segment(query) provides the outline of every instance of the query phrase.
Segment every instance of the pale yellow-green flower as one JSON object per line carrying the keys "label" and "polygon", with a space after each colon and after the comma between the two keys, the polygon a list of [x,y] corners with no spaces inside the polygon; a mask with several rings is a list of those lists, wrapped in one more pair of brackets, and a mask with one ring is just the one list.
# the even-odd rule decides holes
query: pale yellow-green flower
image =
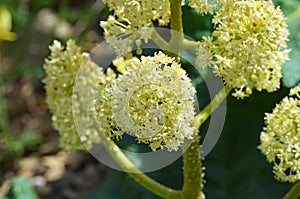
{"label": "pale yellow-green flower", "polygon": [[194,98],[195,90],[185,72],[175,60],[160,52],[152,56],[142,57],[141,60],[137,59],[133,59],[129,62],[123,75],[120,75],[112,86],[111,96],[112,102],[112,115],[118,126],[121,130],[135,136],[139,142],[149,144],[152,150],[166,147],[169,150],[177,150],[182,144],[185,139],[192,139],[196,130],[190,126],[195,114],[194,109]]}
{"label": "pale yellow-green flower", "polygon": [[[234,97],[243,98],[250,95],[253,87],[260,91],[264,89],[271,93],[280,87],[281,71],[281,66],[288,58],[288,54],[289,50],[285,50],[289,34],[283,13],[279,8],[275,8],[272,1],[260,1],[250,0],[244,1],[231,0],[227,1],[220,1],[218,4],[218,10],[212,21],[217,29],[212,33],[216,39],[208,50],[208,54],[212,54],[211,58],[215,64],[210,64],[216,74],[222,77],[227,86],[235,89]],[[199,44],[206,45],[208,39]]]}
{"label": "pale yellow-green flower", "polygon": [[214,5],[211,3],[213,3],[217,0],[210,0],[210,3],[209,0],[191,0],[188,5],[192,8],[195,8],[197,12],[201,13],[202,15],[205,14],[209,13],[212,14],[214,13]]}
{"label": "pale yellow-green flower", "polygon": [[[68,151],[80,149],[84,149],[82,142],[84,142],[86,147],[90,147],[94,143],[100,142],[97,132],[93,131],[90,129],[84,132],[77,133],[72,112],[72,96],[74,100],[78,96],[74,96],[73,91],[77,72],[79,71],[80,67],[86,72],[90,72],[89,78],[84,80],[80,76],[77,80],[91,88],[96,84],[96,80],[106,77],[100,69],[95,63],[91,61],[88,54],[82,52],[80,47],[76,45],[73,40],[69,40],[65,48],[59,41],[54,41],[53,45],[50,46],[51,54],[45,61],[44,67],[46,74],[44,81],[47,96],[46,100],[52,115],[52,121],[55,128],[60,133],[60,141],[62,148]],[[78,113],[81,120],[89,120],[88,116]],[[94,91],[91,89],[84,91],[90,95]],[[73,103],[79,103],[76,99]]]}
{"label": "pale yellow-green flower", "polygon": [[274,164],[273,171],[277,180],[292,183],[300,180],[300,91],[300,85],[299,85],[290,91],[290,96],[296,96],[294,97],[286,97],[274,108],[272,113],[266,113],[265,120],[265,124],[266,126],[260,136],[261,143],[259,147],[261,151],[266,157],[268,162],[272,162]]}
{"label": "pale yellow-green flower", "polygon": [[109,8],[118,19],[119,22],[125,22],[129,24],[132,28],[137,27],[147,27],[152,26],[152,21],[158,20],[159,25],[166,25],[169,23],[170,15],[170,4],[169,0],[150,0],[152,1],[146,0],[105,0],[102,2],[106,3]]}
{"label": "pale yellow-green flower", "polygon": [[[130,57],[132,49],[136,48],[139,49],[141,45],[142,41],[147,43],[152,33],[153,29],[148,27],[154,27],[153,22],[158,20],[158,24],[163,26],[168,24],[170,19],[170,4],[169,0],[155,0],[151,1],[145,0],[139,0],[135,1],[131,0],[122,0],[118,1],[110,0],[105,0],[104,3],[106,3],[110,9],[114,13],[108,17],[107,21],[101,21],[100,25],[104,30],[104,35],[107,42],[114,47],[117,55],[122,56]],[[141,50],[136,51],[140,52]]]}

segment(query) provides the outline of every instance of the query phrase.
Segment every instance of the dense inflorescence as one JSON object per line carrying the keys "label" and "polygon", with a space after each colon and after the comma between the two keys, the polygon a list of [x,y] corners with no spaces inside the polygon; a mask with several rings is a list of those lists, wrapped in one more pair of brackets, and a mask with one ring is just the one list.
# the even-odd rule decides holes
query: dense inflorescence
{"label": "dense inflorescence", "polygon": [[127,132],[136,137],[139,142],[148,143],[153,150],[166,147],[169,150],[177,150],[182,144],[184,140],[193,138],[195,130],[191,125],[194,115],[194,98],[195,90],[185,72],[174,59],[167,56],[160,52],[153,57],[149,56],[138,59],[133,59],[129,62],[123,75],[120,75],[112,86],[112,110],[113,118],[117,123],[119,127],[123,132]]}
{"label": "dense inflorescence", "polygon": [[261,134],[260,139],[261,143],[259,148],[266,157],[268,162],[274,163],[273,170],[274,170],[275,178],[281,181],[295,182],[300,180],[300,85],[290,90],[290,97],[286,97],[278,104],[277,104],[272,113],[266,113],[265,120],[265,124],[266,126]]}
{"label": "dense inflorescence", "polygon": [[282,76],[281,71],[281,66],[288,58],[288,54],[289,50],[282,50],[287,47],[286,43],[288,39],[289,34],[283,13],[279,8],[275,8],[272,1],[259,1],[251,0],[245,1],[232,0],[228,1],[219,1],[216,14],[213,18],[213,23],[216,28],[213,34],[214,39],[205,38],[199,45],[198,52],[198,65],[204,67],[211,66],[216,74],[222,77],[227,86],[236,89],[233,95],[239,98],[243,98],[249,96],[252,92],[253,87],[260,91],[264,89],[270,92],[276,91],[280,86],[280,80]]}
{"label": "dense inflorescence", "polygon": [[110,10],[113,11],[113,15],[110,15],[106,21],[102,21],[100,25],[104,30],[104,34],[106,41],[110,44],[115,47],[117,55],[122,56],[130,57],[130,56],[135,44],[139,48],[141,44],[142,40],[148,43],[148,40],[151,35],[152,28],[147,27],[154,27],[153,22],[157,21],[159,25],[164,26],[169,24],[170,18],[170,4],[169,0],[156,0],[152,1],[142,0],[138,0],[134,1],[130,0],[123,0],[117,1],[109,0],[105,0],[104,3],[106,3]]}

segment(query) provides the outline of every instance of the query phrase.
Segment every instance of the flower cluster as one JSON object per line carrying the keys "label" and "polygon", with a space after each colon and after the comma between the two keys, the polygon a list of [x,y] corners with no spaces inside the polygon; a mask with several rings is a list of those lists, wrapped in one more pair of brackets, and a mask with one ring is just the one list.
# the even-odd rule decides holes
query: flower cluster
{"label": "flower cluster", "polygon": [[121,0],[117,1],[113,0],[103,0],[107,5],[111,11],[114,11],[114,15],[121,21],[127,22],[130,26],[135,27],[147,27],[152,26],[152,20],[158,20],[159,25],[166,25],[169,23],[170,13],[170,4],[169,0],[154,0],[150,1],[146,0]]}
{"label": "flower cluster", "polygon": [[147,44],[149,37],[152,35],[151,30],[153,29],[146,27],[153,27],[153,21],[158,21],[158,24],[163,26],[168,24],[170,19],[170,4],[169,0],[155,0],[151,1],[145,0],[122,0],[118,1],[110,0],[106,0],[104,1],[113,13],[114,14],[108,17],[107,21],[102,21],[100,25],[104,30],[104,34],[106,41],[110,44],[115,47],[117,55],[129,57],[135,44],[139,48],[143,39]]}
{"label": "flower cluster", "polygon": [[[93,80],[102,78],[106,76],[95,63],[91,61],[89,55],[81,52],[81,48],[77,46],[73,40],[69,40],[65,48],[59,41],[54,41],[53,45],[50,46],[51,54],[45,61],[44,67],[46,74],[44,81],[47,94],[47,101],[49,108],[53,115],[52,120],[54,127],[59,131],[61,145],[66,151],[81,149],[85,149],[80,141],[86,142],[87,147],[91,146],[91,142],[98,142],[99,140],[97,133],[90,131],[86,133],[84,132],[79,135],[76,132],[72,110],[72,96],[74,99],[73,89],[75,82],[77,73],[81,67],[90,74],[88,79],[83,80],[80,78],[77,80],[91,86],[96,82]],[[86,90],[85,93],[92,93],[93,91]],[[80,118],[82,119],[89,120],[89,118]],[[83,114],[79,117],[85,117]]]}
{"label": "flower cluster", "polygon": [[[207,50],[206,55],[212,55],[210,59],[204,58],[206,65],[200,62],[200,66],[212,65],[215,73],[223,78],[228,87],[235,88],[234,96],[241,98],[248,96],[252,93],[252,87],[254,87],[259,91],[265,88],[268,92],[272,92],[280,88],[281,68],[282,64],[288,59],[288,54],[289,50],[283,50],[286,46],[289,34],[282,11],[279,8],[275,8],[272,1],[262,1],[250,0],[244,1],[233,0],[229,1],[223,1],[219,3],[218,11],[212,20],[216,28],[212,36],[217,38],[213,43],[212,40],[207,39],[200,43],[198,50],[198,54],[204,54],[200,51]],[[202,46],[210,46],[208,50]],[[204,60],[201,57],[197,60]]]}
{"label": "flower cluster", "polygon": [[265,122],[266,126],[261,134],[260,138],[261,142],[259,148],[263,154],[265,154],[268,162],[273,162],[274,164],[273,168],[276,179],[282,181],[295,182],[300,180],[300,112],[300,85],[299,85],[290,91],[290,96],[296,96],[294,97],[286,97],[278,104],[277,104],[272,113],[267,113],[265,117]]}
{"label": "flower cluster", "polygon": [[133,59],[129,62],[123,75],[120,75],[113,84],[111,88],[112,112],[112,117],[122,131],[129,133],[137,138],[138,142],[148,143],[153,150],[166,147],[169,150],[177,150],[179,146],[183,143],[184,139],[192,139],[196,130],[190,125],[194,117],[194,98],[195,90],[192,86],[190,81],[185,72],[174,59],[167,56],[160,52],[153,57],[149,56],[138,59]]}
{"label": "flower cluster", "polygon": [[[214,12],[213,8],[214,9],[213,5],[208,2],[208,0],[191,0],[189,3],[189,5],[191,8],[195,8],[197,12],[202,13],[200,14],[205,14],[209,13],[211,14],[215,13]],[[213,2],[212,3],[216,1],[217,0],[212,0],[209,2]]]}

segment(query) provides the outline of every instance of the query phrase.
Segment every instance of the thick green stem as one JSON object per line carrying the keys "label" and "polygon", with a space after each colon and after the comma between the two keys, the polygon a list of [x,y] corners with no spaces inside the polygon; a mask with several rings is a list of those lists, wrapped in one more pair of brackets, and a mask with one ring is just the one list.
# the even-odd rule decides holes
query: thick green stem
{"label": "thick green stem", "polygon": [[112,140],[102,133],[99,133],[100,139],[101,137],[101,142],[107,151],[112,157],[129,175],[138,183],[150,191],[159,196],[163,198],[178,199],[180,198],[180,192],[176,190],[171,189],[155,181],[140,171],[126,156],[120,149]]}
{"label": "thick green stem", "polygon": [[195,128],[200,128],[200,127],[211,115],[219,106],[227,96],[230,93],[231,89],[229,88],[225,88],[224,86],[209,104],[197,115],[196,116],[193,122],[193,126],[197,127]]}
{"label": "thick green stem", "polygon": [[[203,177],[204,175],[202,171],[203,169],[200,154],[200,139],[199,135],[197,135],[190,146],[186,151],[183,156],[184,168],[184,185],[181,193],[183,198],[204,199],[205,197],[203,193]],[[222,88],[212,101],[195,117],[193,124],[197,129],[204,123],[219,106],[227,96],[231,89]]]}
{"label": "thick green stem", "polygon": [[283,199],[298,199],[300,196],[300,181],[298,181],[292,188],[285,196]]}
{"label": "thick green stem", "polygon": [[201,136],[197,135],[189,147],[185,152],[183,155],[183,159],[184,165],[183,169],[184,173],[184,184],[181,193],[183,199],[187,198],[196,199],[204,199],[205,197],[203,193],[203,177],[204,175],[202,171],[203,168],[200,156],[200,137]]}
{"label": "thick green stem", "polygon": [[172,56],[177,57],[181,49],[182,43],[184,39],[183,27],[182,22],[182,10],[181,6],[182,0],[172,0],[170,1],[171,5],[171,34],[170,47],[172,50],[174,55]]}

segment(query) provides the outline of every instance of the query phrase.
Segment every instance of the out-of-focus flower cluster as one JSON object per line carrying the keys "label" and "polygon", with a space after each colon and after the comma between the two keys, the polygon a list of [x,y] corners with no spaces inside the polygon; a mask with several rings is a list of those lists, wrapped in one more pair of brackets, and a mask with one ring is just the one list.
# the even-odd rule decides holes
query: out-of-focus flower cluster
{"label": "out-of-focus flower cluster", "polygon": [[8,9],[4,6],[0,4],[0,44],[4,41],[14,41],[16,39],[17,35],[13,32],[11,32],[12,24],[12,18],[10,13]]}
{"label": "out-of-focus flower cluster", "polygon": [[300,180],[300,85],[290,90],[290,97],[286,97],[278,104],[277,104],[272,113],[266,113],[265,120],[265,124],[266,126],[261,134],[260,139],[261,143],[259,147],[261,151],[266,157],[268,162],[274,163],[273,169],[276,179],[281,181],[294,182]]}
{"label": "out-of-focus flower cluster", "polygon": [[[85,79],[85,84],[89,85],[92,89],[94,83],[96,84],[95,80],[105,78],[105,75],[95,63],[91,61],[88,54],[82,52],[80,47],[77,46],[73,40],[69,40],[65,48],[59,41],[54,41],[53,45],[50,46],[51,54],[45,61],[44,67],[46,74],[46,76],[44,80],[47,96],[46,100],[50,110],[53,115],[52,120],[54,127],[59,131],[61,146],[68,151],[80,149],[85,149],[80,141],[86,142],[86,147],[90,147],[92,143],[91,141],[95,142],[99,142],[98,133],[90,131],[84,134],[83,133],[77,134],[72,111],[72,98],[76,97],[73,93],[73,88],[75,83],[76,75],[80,68],[85,71],[89,72],[89,79]],[[89,118],[85,118],[85,115],[81,115],[81,120],[89,120]],[[93,90],[85,90],[90,94]],[[83,81],[79,77],[78,81]]]}
{"label": "out-of-focus flower cluster", "polygon": [[[283,13],[279,8],[275,8],[272,1],[263,1],[249,0],[245,1],[233,0],[228,1],[222,1],[218,2],[218,9],[213,19],[216,29],[213,33],[214,38],[206,38],[199,44],[197,61],[201,67],[211,66],[216,74],[222,77],[227,86],[235,89],[234,97],[243,98],[249,96],[252,92],[253,86],[259,91],[264,89],[271,93],[280,87],[281,69],[282,64],[288,59],[288,54],[289,50],[283,50],[286,46],[289,34]],[[202,52],[206,50],[206,54]]]}
{"label": "out-of-focus flower cluster", "polygon": [[148,143],[153,150],[166,147],[169,150],[177,150],[182,144],[185,139],[192,139],[196,130],[190,126],[195,114],[194,109],[194,98],[195,90],[185,72],[174,59],[167,56],[160,52],[154,56],[141,57],[141,60],[134,58],[128,64],[124,73],[118,77],[112,86],[112,116],[121,130],[135,136],[139,142]]}
{"label": "out-of-focus flower cluster", "polygon": [[150,1],[146,0],[121,0],[117,1],[113,0],[105,0],[104,3],[106,3],[110,10],[113,11],[113,15],[110,15],[106,21],[102,21],[100,25],[104,30],[104,34],[106,41],[110,44],[115,47],[117,55],[122,56],[130,57],[131,52],[135,44],[139,48],[143,39],[147,43],[149,38],[151,34],[152,29],[147,27],[153,27],[153,22],[157,21],[159,25],[164,26],[168,24],[170,19],[170,4],[169,0],[154,0]]}

